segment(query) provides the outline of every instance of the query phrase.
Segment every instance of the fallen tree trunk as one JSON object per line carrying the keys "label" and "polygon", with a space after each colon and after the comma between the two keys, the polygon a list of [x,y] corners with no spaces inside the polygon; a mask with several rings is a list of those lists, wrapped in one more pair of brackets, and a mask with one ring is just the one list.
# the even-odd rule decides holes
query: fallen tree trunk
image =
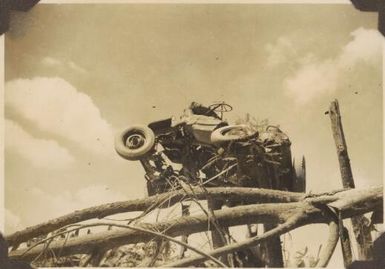
{"label": "fallen tree trunk", "polygon": [[[376,210],[381,210],[383,203],[383,187],[374,187],[369,189],[361,190],[354,189],[304,197],[297,202],[274,204],[252,205],[248,205],[215,211],[215,215],[218,222],[221,226],[231,226],[255,223],[271,223],[275,224],[288,222],[294,216],[298,216],[298,220],[290,226],[290,229],[313,223],[328,223],[336,218],[328,208],[332,208],[338,211],[341,218],[348,218]],[[144,232],[129,230],[116,230],[89,235],[70,239],[66,242],[56,241],[50,244],[49,249],[55,252],[59,251],[63,255],[68,255],[81,253],[85,253],[96,246],[100,247],[111,248],[127,244],[147,241],[153,239],[154,236]],[[206,231],[208,220],[207,215],[199,215],[195,216],[187,216],[172,220],[150,224],[142,224],[137,226],[141,228],[154,231],[161,231],[165,234],[172,237]],[[22,249],[10,252],[10,257],[23,260],[30,261],[44,250],[44,246],[39,245],[23,255],[26,249]],[[212,256],[224,255],[220,251]],[[227,251],[234,251],[234,247]]]}
{"label": "fallen tree trunk", "polygon": [[[380,201],[382,202],[382,190],[356,191],[347,191],[338,195],[339,199],[333,202],[327,202],[328,198],[319,196],[318,198],[308,200],[307,202],[319,209],[323,209],[324,218],[330,218],[331,222],[342,223],[342,219],[347,217],[348,212],[352,213],[350,217],[355,216],[357,212],[353,213],[354,209],[362,209],[367,206],[373,206],[372,202],[377,201],[378,202],[379,195],[381,196]],[[304,205],[303,208],[296,211],[287,218],[284,223],[271,230],[266,232],[260,236],[258,236],[236,243],[219,248],[207,253],[210,257],[217,257],[224,254],[229,253],[247,248],[265,241],[275,236],[279,236],[296,228],[307,224],[314,223],[317,218],[317,213],[313,212],[311,207]],[[336,230],[329,223],[330,230],[330,234],[326,250],[321,254],[322,262],[324,264],[317,264],[326,266],[336,242]],[[197,256],[185,259],[169,264],[164,265],[164,267],[184,267],[198,264],[206,259],[200,256]],[[380,208],[383,204],[378,204]],[[368,205],[364,203],[368,201]]]}
{"label": "fallen tree trunk", "polygon": [[206,199],[208,196],[222,201],[227,200],[237,202],[243,202],[244,204],[270,202],[293,202],[301,200],[304,194],[287,192],[275,190],[237,187],[227,188],[225,187],[211,188],[204,189],[199,187],[195,187],[191,190],[182,190],[165,193],[145,198],[128,201],[116,202],[88,208],[71,213],[35,226],[30,227],[7,236],[5,238],[10,246],[14,246],[33,238],[42,235],[47,234],[60,228],[70,224],[92,219],[96,218],[100,219],[104,217],[120,213],[140,211],[144,211],[153,208],[159,207],[167,200],[167,206],[171,206],[179,202],[184,198],[188,198],[189,194],[193,195],[195,199]]}

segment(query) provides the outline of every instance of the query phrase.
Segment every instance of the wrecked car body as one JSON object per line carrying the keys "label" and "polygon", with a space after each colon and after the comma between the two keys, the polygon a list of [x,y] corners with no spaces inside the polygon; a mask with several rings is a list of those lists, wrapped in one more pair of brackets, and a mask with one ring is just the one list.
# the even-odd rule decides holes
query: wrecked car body
{"label": "wrecked car body", "polygon": [[223,113],[231,111],[233,107],[224,103],[214,104],[208,107],[193,102],[179,118],[170,118],[145,125],[138,125],[129,127],[116,136],[115,149],[120,156],[131,161],[139,160],[144,167],[146,174],[148,196],[180,188],[180,181],[193,185],[212,186],[231,186],[256,187],[301,192],[305,192],[305,165],[304,158],[296,164],[292,159],[290,147],[291,143],[287,135],[276,126],[271,125],[259,130],[250,124],[230,125],[223,119]]}

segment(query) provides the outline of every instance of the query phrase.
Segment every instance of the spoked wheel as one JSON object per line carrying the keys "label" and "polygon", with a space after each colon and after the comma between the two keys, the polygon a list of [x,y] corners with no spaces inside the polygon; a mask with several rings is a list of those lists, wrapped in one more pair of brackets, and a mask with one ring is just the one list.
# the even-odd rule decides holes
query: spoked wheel
{"label": "spoked wheel", "polygon": [[293,160],[293,185],[292,184],[293,188],[292,191],[297,192],[306,192],[306,166],[305,157],[303,156],[301,161],[299,162],[295,162],[295,160]]}
{"label": "spoked wheel", "polygon": [[115,149],[120,156],[128,160],[139,160],[145,157],[153,148],[155,144],[155,135],[153,131],[149,127],[145,126],[137,125],[139,126],[132,126],[126,129],[115,137]]}
{"label": "spoked wheel", "polygon": [[226,126],[219,128],[212,132],[211,137],[211,142],[215,144],[219,144],[228,142],[233,141],[237,141],[251,138],[257,135],[259,133],[256,131],[251,129],[249,126],[245,125],[233,125],[229,126]]}

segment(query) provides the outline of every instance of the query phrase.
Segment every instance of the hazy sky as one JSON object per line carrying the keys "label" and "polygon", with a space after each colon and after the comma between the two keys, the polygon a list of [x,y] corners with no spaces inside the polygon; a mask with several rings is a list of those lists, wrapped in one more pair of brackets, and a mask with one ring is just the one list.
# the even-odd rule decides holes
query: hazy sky
{"label": "hazy sky", "polygon": [[15,15],[5,39],[6,80],[5,99],[5,157],[6,231],[10,232],[80,208],[105,202],[141,197],[144,193],[143,170],[139,164],[120,159],[113,149],[113,135],[117,130],[135,123],[147,123],[179,113],[192,101],[210,104],[215,101],[225,101],[234,107],[234,111],[225,116],[231,121],[248,112],[259,120],[267,118],[274,124],[279,124],[292,140],[294,154],[299,158],[304,154],[307,161],[308,191],[315,192],[341,188],[338,165],[329,117],[324,114],[333,98],[339,99],[353,172],[358,187],[382,184],[382,65],[381,38],[377,31],[377,14],[359,12],[350,5],[172,5],[147,5],[131,4],[99,5],[39,4],[28,13]]}

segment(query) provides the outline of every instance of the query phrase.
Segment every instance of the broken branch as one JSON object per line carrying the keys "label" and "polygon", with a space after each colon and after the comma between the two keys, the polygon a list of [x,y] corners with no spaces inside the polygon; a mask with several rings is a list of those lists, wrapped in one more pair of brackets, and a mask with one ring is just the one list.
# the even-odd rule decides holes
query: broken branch
{"label": "broken branch", "polygon": [[[250,205],[241,206],[215,211],[215,215],[220,226],[231,226],[256,223],[282,223],[287,221],[293,216],[301,215],[301,219],[300,226],[313,223],[327,223],[332,220],[330,215],[325,213],[320,204],[333,204],[336,208],[340,206],[339,210],[342,218],[347,218],[376,210],[382,207],[382,187],[373,187],[360,192],[357,190],[348,190],[328,195],[327,199],[322,199],[318,196],[314,198],[305,198],[299,202],[276,204]],[[84,253],[96,246],[110,248],[131,243],[144,242],[152,239],[153,235],[139,230],[119,230],[87,235],[82,238],[73,238],[68,240],[67,244],[64,247],[61,242],[51,242],[50,249],[54,251],[61,249],[63,255],[69,255],[73,254]],[[139,224],[136,228],[154,231],[164,231],[165,235],[172,237],[206,231],[208,219],[207,215],[203,214],[194,216],[187,216],[172,220],[150,224]],[[43,250],[43,246],[38,246],[32,250],[21,258],[22,250],[11,251],[10,257],[26,260],[31,260]],[[350,198],[350,203],[343,202]],[[352,195],[357,196],[351,200]]]}
{"label": "broken branch", "polygon": [[[5,238],[9,245],[13,246],[26,241],[35,237],[49,233],[67,225],[95,218],[100,219],[104,217],[120,213],[140,211],[144,211],[151,207],[153,208],[154,204],[159,206],[164,201],[169,199],[168,207],[177,203],[183,198],[188,196],[184,190],[178,190],[149,197],[142,199],[110,203],[102,205],[79,210],[55,219],[50,220],[41,224],[30,227],[7,236]],[[191,194],[197,199],[206,199],[207,196],[220,200],[226,200],[237,201],[245,203],[281,202],[293,202],[301,200],[304,194],[286,192],[274,190],[250,188],[226,188],[224,187],[203,189],[199,187],[196,187],[191,190]]]}

